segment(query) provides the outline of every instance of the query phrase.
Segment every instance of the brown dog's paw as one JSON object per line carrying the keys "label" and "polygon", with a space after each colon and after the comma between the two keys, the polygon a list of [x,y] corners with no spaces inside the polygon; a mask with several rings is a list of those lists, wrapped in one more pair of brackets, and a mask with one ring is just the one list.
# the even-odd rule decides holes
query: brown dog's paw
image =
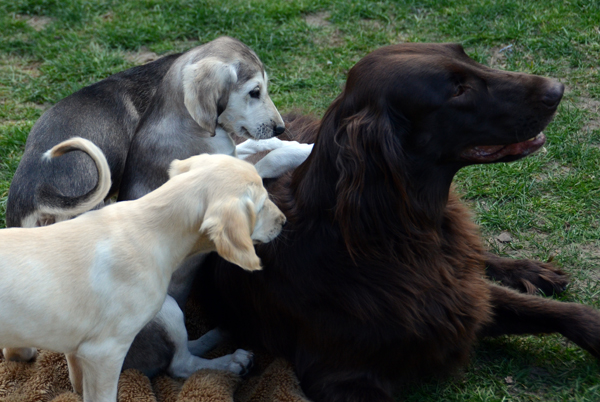
{"label": "brown dog's paw", "polygon": [[566,273],[552,264],[538,261],[523,259],[516,260],[509,258],[502,258],[488,253],[486,256],[486,274],[492,279],[506,286],[510,287],[523,293],[533,294],[540,293],[544,295],[561,294],[565,289],[569,282],[569,278]]}
{"label": "brown dog's paw", "polygon": [[521,286],[516,288],[521,291],[532,294],[540,292],[545,295],[558,294],[562,293],[566,288],[569,282],[569,277],[565,272],[549,263],[544,263],[539,261],[525,260],[517,260],[518,264],[515,268],[515,275],[520,278]]}

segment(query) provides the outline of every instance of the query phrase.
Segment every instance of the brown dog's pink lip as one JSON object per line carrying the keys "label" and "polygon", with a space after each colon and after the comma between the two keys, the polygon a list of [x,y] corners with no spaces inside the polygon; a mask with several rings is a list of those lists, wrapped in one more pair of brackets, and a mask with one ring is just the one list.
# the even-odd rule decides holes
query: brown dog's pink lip
{"label": "brown dog's pink lip", "polygon": [[545,134],[541,133],[532,139],[517,143],[506,145],[476,146],[465,149],[461,154],[461,158],[472,162],[481,163],[487,163],[496,161],[506,156],[513,156],[524,157],[535,152],[542,147],[546,140]]}

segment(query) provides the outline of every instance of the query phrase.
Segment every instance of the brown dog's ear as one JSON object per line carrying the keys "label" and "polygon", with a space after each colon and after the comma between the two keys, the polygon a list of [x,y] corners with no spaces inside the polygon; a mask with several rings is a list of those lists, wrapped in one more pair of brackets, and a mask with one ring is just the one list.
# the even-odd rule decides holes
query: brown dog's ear
{"label": "brown dog's ear", "polygon": [[[380,255],[394,255],[398,239],[388,237],[389,229],[387,223],[390,217],[383,215],[381,211],[397,211],[402,223],[409,222],[412,216],[408,201],[404,176],[405,171],[403,150],[399,137],[405,135],[406,127],[402,115],[392,117],[386,112],[366,106],[359,111],[344,119],[335,133],[335,142],[338,149],[336,164],[339,170],[339,178],[336,189],[337,197],[335,212],[347,249],[353,258],[360,255],[373,255],[373,250],[387,250]],[[381,193],[369,186],[385,186],[393,196],[382,197]]]}
{"label": "brown dog's ear", "polygon": [[256,254],[251,236],[256,221],[256,217],[253,206],[251,201],[235,199],[224,202],[213,208],[207,210],[200,231],[206,233],[214,244],[219,255],[226,260],[243,268],[249,271],[262,270],[259,257]]}
{"label": "brown dog's ear", "polygon": [[208,57],[191,64],[186,65],[183,69],[183,77],[184,103],[189,113],[202,129],[214,136],[217,124],[218,114],[226,107],[228,100],[231,87],[237,80],[237,74],[234,65],[224,62],[212,57]]}

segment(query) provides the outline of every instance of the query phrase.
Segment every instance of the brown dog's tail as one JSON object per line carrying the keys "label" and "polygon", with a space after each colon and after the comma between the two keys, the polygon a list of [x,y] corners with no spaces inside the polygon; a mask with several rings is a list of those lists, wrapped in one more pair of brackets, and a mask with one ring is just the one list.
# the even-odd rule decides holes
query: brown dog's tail
{"label": "brown dog's tail", "polygon": [[35,196],[39,211],[45,214],[63,216],[76,216],[92,209],[104,201],[111,187],[111,174],[109,166],[104,154],[93,142],[77,136],[56,145],[51,149],[44,153],[43,158],[48,161],[54,157],[58,157],[73,151],[82,151],[88,154],[95,163],[98,174],[98,181],[92,190],[87,193],[80,196],[66,196],[53,186],[46,184],[40,186],[37,190]]}

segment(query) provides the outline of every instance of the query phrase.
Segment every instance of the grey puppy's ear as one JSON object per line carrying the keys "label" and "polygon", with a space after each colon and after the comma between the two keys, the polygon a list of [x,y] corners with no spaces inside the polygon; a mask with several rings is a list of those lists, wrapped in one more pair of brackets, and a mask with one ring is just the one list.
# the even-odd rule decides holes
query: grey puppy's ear
{"label": "grey puppy's ear", "polygon": [[233,85],[237,80],[237,75],[235,66],[230,63],[226,63],[214,57],[208,57],[191,64],[186,65],[183,69],[183,77],[184,103],[189,113],[202,129],[214,136],[217,124],[219,105],[225,106],[228,100],[230,91]]}

